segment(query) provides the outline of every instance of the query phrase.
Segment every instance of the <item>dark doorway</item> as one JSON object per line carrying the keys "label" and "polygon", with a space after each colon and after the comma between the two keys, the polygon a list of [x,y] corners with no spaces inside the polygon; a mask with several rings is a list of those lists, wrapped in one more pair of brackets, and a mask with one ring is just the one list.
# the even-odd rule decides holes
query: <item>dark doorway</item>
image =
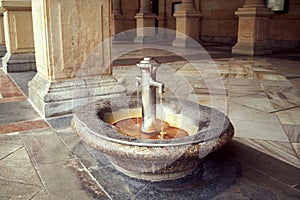
{"label": "dark doorway", "polygon": [[[156,14],[158,17],[159,11],[159,0],[153,0],[151,1],[152,5],[152,12]],[[158,27],[158,21],[156,17],[155,22],[155,27]]]}

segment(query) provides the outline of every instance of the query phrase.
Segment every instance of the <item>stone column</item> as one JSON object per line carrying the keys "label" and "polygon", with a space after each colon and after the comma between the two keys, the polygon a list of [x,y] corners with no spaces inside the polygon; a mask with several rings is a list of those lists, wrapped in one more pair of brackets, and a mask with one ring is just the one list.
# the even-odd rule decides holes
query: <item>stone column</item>
{"label": "stone column", "polygon": [[195,45],[195,44],[191,39],[195,40],[199,42],[200,40],[200,19],[201,15],[200,11],[196,10],[195,3],[194,5],[194,0],[182,0],[182,4],[181,4],[179,9],[174,15],[176,18],[176,38],[172,43],[173,46],[186,48],[187,47],[191,47]]}
{"label": "stone column", "polygon": [[[4,26],[3,14],[3,10],[0,10],[0,61],[2,64],[2,58],[6,53],[7,51],[6,50],[5,41]],[[1,63],[0,65],[2,65]]]}
{"label": "stone column", "polygon": [[232,49],[232,53],[236,54],[247,55],[263,55],[272,53],[271,48],[268,41],[268,27],[269,19],[273,14],[270,8],[266,7],[264,0],[246,0],[243,7],[238,9],[235,13],[239,18],[238,33],[238,41]]}
{"label": "stone column", "polygon": [[113,38],[113,40],[118,40],[123,39],[115,35],[122,32],[123,30],[124,32],[124,22],[123,24],[124,17],[122,11],[122,0],[112,0],[112,8],[111,25],[111,31]]}
{"label": "stone column", "polygon": [[[137,35],[135,39],[134,38],[134,42],[139,43],[149,43],[153,42],[155,35],[155,20],[156,16],[152,11],[152,9],[151,0],[140,0],[140,9],[139,13],[136,14],[135,19],[136,17],[137,27]],[[146,27],[150,27],[152,28],[147,28]],[[146,28],[145,30],[142,28]]]}
{"label": "stone column", "polygon": [[119,96],[125,92],[125,88],[117,82],[112,75],[111,60],[111,41],[105,40],[111,37],[110,28],[110,4],[109,0],[70,1],[52,0],[32,0],[32,13],[34,24],[34,34],[36,54],[37,74],[29,84],[29,98],[43,117],[49,117],[65,115],[70,113],[79,106],[98,99]]}
{"label": "stone column", "polygon": [[3,11],[4,18],[5,43],[7,52],[2,59],[2,65],[6,72],[19,72],[24,71],[35,70],[35,62],[33,33],[33,29],[31,7],[31,0],[0,0],[0,6]]}

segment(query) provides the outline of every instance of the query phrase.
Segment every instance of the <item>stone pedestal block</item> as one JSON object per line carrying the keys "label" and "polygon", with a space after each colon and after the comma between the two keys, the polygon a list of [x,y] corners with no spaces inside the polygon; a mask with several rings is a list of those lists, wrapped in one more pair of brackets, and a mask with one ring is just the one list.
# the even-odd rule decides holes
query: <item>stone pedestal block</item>
{"label": "stone pedestal block", "polygon": [[235,13],[239,18],[238,35],[238,41],[236,45],[232,49],[232,53],[236,54],[249,55],[263,55],[272,53],[271,48],[268,41],[268,27],[269,19],[273,14],[270,8],[262,7],[261,6],[255,7],[250,7],[244,6],[243,8],[239,8]]}
{"label": "stone pedestal block", "polygon": [[202,16],[200,12],[195,10],[189,10],[185,11],[179,11],[174,14],[176,18],[176,39],[172,42],[172,46],[179,47],[183,47],[185,48],[190,47],[197,46],[197,42],[196,44],[195,41],[200,42],[200,17]]}
{"label": "stone pedestal block", "polygon": [[[35,71],[36,67],[35,58],[35,54],[33,53],[26,53],[12,54],[8,52],[7,51],[3,58],[2,56],[2,61],[3,67],[6,72],[18,72],[31,71]],[[0,51],[1,53],[1,49]]]}
{"label": "stone pedestal block", "polygon": [[4,18],[4,25],[5,43],[7,52],[2,61],[2,65],[6,72],[18,72],[22,71],[35,70],[34,46],[33,33],[33,28],[31,8],[31,0],[18,0],[14,1],[10,0],[0,0],[0,7],[3,12]]}
{"label": "stone pedestal block", "polygon": [[73,109],[86,103],[97,99],[115,97],[125,92],[125,88],[116,81],[112,75],[111,60],[111,42],[109,39],[111,36],[110,29],[111,25],[110,14],[111,9],[109,0],[70,1],[52,0],[32,0],[32,14],[34,22],[34,35],[36,54],[37,73],[33,80],[29,83],[29,98],[41,114],[45,117],[59,116],[71,113]]}
{"label": "stone pedestal block", "polygon": [[47,79],[37,74],[29,84],[29,98],[35,106],[41,115],[47,118],[51,117],[58,116],[66,115],[71,113],[78,108],[86,104],[100,99],[109,98],[114,98],[124,94],[125,88],[116,81],[113,77],[108,75],[104,75],[96,77],[90,77],[73,80],[63,80],[54,82]]}
{"label": "stone pedestal block", "polygon": [[5,55],[7,51],[6,52],[6,48],[5,44],[0,44],[0,58],[1,60],[0,61],[2,62],[3,55],[4,57]]}
{"label": "stone pedestal block", "polygon": [[139,13],[134,17],[136,18],[137,26],[137,35],[135,39],[134,40],[135,43],[151,43],[155,42],[155,33],[156,35],[155,28],[155,21],[156,15],[153,13]]}

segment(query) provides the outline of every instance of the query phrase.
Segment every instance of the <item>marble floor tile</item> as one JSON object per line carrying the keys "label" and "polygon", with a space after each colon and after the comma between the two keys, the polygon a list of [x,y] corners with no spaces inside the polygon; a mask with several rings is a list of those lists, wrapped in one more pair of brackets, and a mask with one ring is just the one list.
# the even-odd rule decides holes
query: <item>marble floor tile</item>
{"label": "marble floor tile", "polygon": [[35,198],[33,197],[38,194],[38,193],[41,189],[38,187],[31,185],[22,184],[14,182],[9,182],[1,180],[0,181],[0,199],[5,200],[12,200],[10,199],[18,200],[22,200]]}
{"label": "marble floor tile", "polygon": [[234,79],[230,78],[229,80],[228,87],[228,91],[229,97],[236,97],[248,95],[262,92],[264,91],[260,84],[260,82],[256,79],[249,79],[239,80],[235,78]]}
{"label": "marble floor tile", "polygon": [[[299,142],[297,143],[292,143],[292,144],[297,155],[300,160],[300,143]],[[299,162],[300,162],[300,161],[299,160]]]}
{"label": "marble floor tile", "polygon": [[256,76],[258,79],[267,80],[283,81],[287,81],[286,77],[283,76],[276,72],[255,72]]}
{"label": "marble floor tile", "polygon": [[105,200],[108,199],[105,193],[98,186],[94,181],[89,179],[84,173],[84,169],[81,167],[75,169],[72,163],[76,157],[71,159],[54,163],[42,165],[37,167],[37,170],[49,195],[49,199],[78,199],[82,200],[101,199]]}
{"label": "marble floor tile", "polygon": [[202,89],[219,90],[224,90],[224,91],[228,89],[228,79],[216,77],[207,78],[201,77],[202,78],[198,78],[197,82],[195,83],[194,88],[198,89]]}
{"label": "marble floor tile", "polygon": [[26,99],[26,97],[24,96],[18,96],[14,97],[4,98],[0,99],[0,103],[15,102],[21,101],[25,101]]}
{"label": "marble floor tile", "polygon": [[300,89],[300,78],[292,78],[294,79],[289,79],[289,80],[293,85],[299,89]]}
{"label": "marble floor tile", "polygon": [[[230,78],[229,81],[229,85],[233,87],[236,86],[236,87],[243,86],[260,86],[261,84],[260,85],[260,80],[254,79],[244,79]],[[256,88],[257,87],[253,87],[254,91]]]}
{"label": "marble floor tile", "polygon": [[275,124],[266,122],[254,121],[247,121],[235,119],[230,118],[233,125],[235,129],[235,136],[240,137],[252,139],[258,139],[272,141],[289,142],[289,141],[284,131],[280,125],[281,124]]}
{"label": "marble floor tile", "polygon": [[[153,48],[145,48],[147,49],[142,49],[134,50],[123,55],[119,58],[135,58],[152,57],[156,57],[157,55],[164,56],[174,56],[174,53],[169,52],[161,49]],[[119,50],[120,46],[116,44],[113,45],[112,53],[117,52]],[[133,44],[131,45],[139,46],[139,44]],[[151,46],[150,44],[149,46]]]}
{"label": "marble floor tile", "polygon": [[0,134],[0,142],[3,143],[14,144],[19,145],[23,145],[23,141],[22,141],[20,136],[19,133],[9,133],[7,134]]}
{"label": "marble floor tile", "polygon": [[229,103],[228,115],[230,120],[231,120],[235,129],[235,136],[238,137],[257,139],[274,141],[289,142],[287,136],[275,114],[271,114],[254,109],[244,106],[239,105],[234,103]]}
{"label": "marble floor tile", "polygon": [[50,200],[49,197],[49,195],[45,189],[43,189],[41,190],[32,197],[31,200]]}
{"label": "marble floor tile", "polygon": [[241,105],[230,101],[231,99],[230,97],[229,100],[229,118],[231,119],[235,119],[243,121],[256,122],[263,122],[276,124],[280,124],[280,122],[277,117],[276,114],[272,113],[265,112],[255,108],[246,106],[245,105]]}
{"label": "marble floor tile", "polygon": [[0,139],[0,160],[1,160],[17,151],[23,147],[23,145],[21,144],[15,144],[2,142]]}
{"label": "marble floor tile", "polygon": [[204,106],[206,106],[214,108],[226,114],[227,116],[228,104],[228,100],[226,96],[224,95],[218,95],[212,94],[214,95],[208,94],[193,94],[188,97],[188,100],[190,100],[200,104]]}
{"label": "marble floor tile", "polygon": [[300,125],[300,104],[299,107],[293,108],[287,110],[276,112],[276,114],[281,122],[281,123],[286,124],[296,125]]}
{"label": "marble floor tile", "polygon": [[19,132],[25,131],[28,130],[33,130],[38,129],[45,128],[49,127],[48,123],[44,120],[37,120],[35,121],[29,121],[21,122],[10,124],[8,124],[0,125],[0,134],[8,133]]}
{"label": "marble floor tile", "polygon": [[33,120],[41,118],[28,101],[19,101],[17,102],[12,102],[4,103],[0,103],[0,116],[6,116],[0,118],[0,124],[10,124],[16,122]]}
{"label": "marble floor tile", "polygon": [[256,139],[243,138],[239,137],[234,139],[244,144],[264,153],[272,157],[292,165],[298,168],[300,168],[300,162],[299,158],[296,154],[292,145],[288,142],[280,142],[268,141]]}
{"label": "marble floor tile", "polygon": [[3,93],[3,98],[9,98],[22,96],[24,95],[20,92],[22,91],[17,90],[19,91],[8,91],[5,93]]}
{"label": "marble floor tile", "polygon": [[262,87],[276,86],[287,87],[293,87],[293,85],[290,81],[286,80],[282,81],[276,80],[260,80],[260,83]]}
{"label": "marble floor tile", "polygon": [[48,123],[49,123],[52,128],[56,129],[60,129],[68,127],[70,127],[72,118],[73,118],[73,115],[64,115],[66,116],[58,117],[54,117],[46,119]]}
{"label": "marble floor tile", "polygon": [[290,142],[295,143],[300,143],[300,125],[283,124],[282,125],[283,127],[290,141]]}
{"label": "marble floor tile", "polygon": [[283,86],[263,86],[266,94],[267,94],[269,99],[272,104],[273,108],[278,111],[291,108],[298,106],[300,106],[300,92],[297,88],[293,87]]}
{"label": "marble floor tile", "polygon": [[1,168],[0,176],[0,180],[11,182],[26,184],[39,187],[42,187],[42,184],[35,170],[25,149],[26,148],[21,148],[16,151],[8,156],[3,158],[0,162],[0,170]]}
{"label": "marble floor tile", "polygon": [[246,95],[244,96],[234,97],[234,96],[229,98],[229,102],[231,102],[248,107],[260,110],[264,112],[270,112],[274,111],[274,110],[266,94],[262,92],[258,92],[260,93],[255,93]]}
{"label": "marble floor tile", "polygon": [[261,63],[259,62],[253,62],[252,64],[252,68],[254,72],[276,72],[278,73],[274,67],[268,62]]}
{"label": "marble floor tile", "polygon": [[72,153],[59,138],[53,130],[49,129],[50,130],[37,131],[29,133],[24,131],[21,135],[22,141],[23,141],[27,151],[30,156],[35,164],[36,165],[38,166],[51,163],[68,160],[72,155]]}
{"label": "marble floor tile", "polygon": [[89,148],[85,145],[83,143],[78,136],[73,132],[71,128],[65,128],[67,129],[63,129],[57,130],[57,134],[72,152],[74,154],[78,157],[83,165],[88,169],[97,167],[99,160],[103,161],[103,162],[105,166],[110,165],[110,161],[102,159],[96,160],[97,156],[95,152],[96,151],[91,148]]}
{"label": "marble floor tile", "polygon": [[252,76],[254,75],[253,68],[252,70],[252,65],[249,63],[243,63],[235,62],[231,62],[229,65],[229,72],[235,74],[248,74]]}
{"label": "marble floor tile", "polygon": [[18,86],[27,98],[28,96],[28,82],[32,80],[36,73],[35,71],[27,71],[29,72],[15,73],[9,73],[9,75],[14,81]]}

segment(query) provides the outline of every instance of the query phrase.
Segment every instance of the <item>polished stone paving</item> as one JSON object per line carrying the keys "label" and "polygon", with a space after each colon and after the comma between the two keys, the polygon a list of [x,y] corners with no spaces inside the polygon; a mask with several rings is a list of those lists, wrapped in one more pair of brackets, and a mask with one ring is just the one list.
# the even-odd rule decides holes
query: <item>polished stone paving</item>
{"label": "polished stone paving", "polygon": [[[106,156],[83,145],[80,140],[70,129],[71,116],[59,118],[45,119],[41,118],[31,105],[27,98],[27,84],[34,72],[15,73],[6,75],[0,68],[0,195],[0,199],[114,199],[118,200],[129,199],[236,199],[300,199],[300,123],[299,119],[300,97],[299,84],[294,81],[300,74],[299,65],[300,61],[297,56],[282,55],[265,57],[232,57],[228,51],[228,47],[207,46],[208,51],[214,59],[215,63],[201,61],[201,69],[167,52],[150,49],[133,52],[125,55],[115,62],[113,73],[117,80],[128,88],[128,93],[135,93],[135,88],[133,83],[134,77],[140,73],[133,65],[139,58],[151,55],[162,61],[164,66],[159,71],[157,79],[166,83],[167,88],[166,94],[177,95],[221,110],[229,116],[235,128],[235,137],[227,146],[218,152],[209,155],[191,175],[174,181],[152,182],[130,178],[116,171]],[[181,87],[185,84],[191,87]]]}

